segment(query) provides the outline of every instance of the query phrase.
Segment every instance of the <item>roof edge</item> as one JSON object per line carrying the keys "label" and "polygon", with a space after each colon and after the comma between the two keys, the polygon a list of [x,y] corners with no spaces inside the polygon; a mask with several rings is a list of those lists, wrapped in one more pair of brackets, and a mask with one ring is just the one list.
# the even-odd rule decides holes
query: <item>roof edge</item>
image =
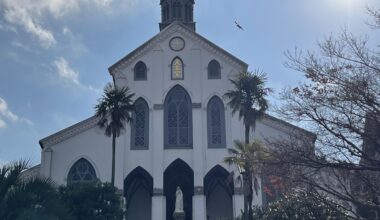
{"label": "roof edge", "polygon": [[318,136],[314,133],[305,129],[292,124],[284,120],[277,118],[266,113],[265,112],[263,119],[271,120],[277,122],[281,123],[283,126],[290,127],[295,130],[299,132],[301,132],[308,136],[308,137],[312,138],[313,144],[316,141],[317,137]]}
{"label": "roof edge", "polygon": [[139,51],[145,47],[150,44],[160,35],[166,32],[174,26],[177,25],[189,32],[193,34],[200,39],[208,44],[216,50],[220,51],[240,65],[246,70],[248,69],[248,64],[243,61],[225,50],[212,42],[196,32],[192,30],[185,25],[178,21],[175,21],[161,31],[157,34],[132,51],[119,60],[108,68],[109,73],[113,76],[115,73],[114,71],[123,63],[127,61],[134,55]]}
{"label": "roof edge", "polygon": [[40,140],[39,139],[39,143],[42,150],[43,149],[50,146],[61,142],[67,139],[80,133],[96,126],[99,119],[95,116],[92,116],[71,126],[70,126],[50,135]]}

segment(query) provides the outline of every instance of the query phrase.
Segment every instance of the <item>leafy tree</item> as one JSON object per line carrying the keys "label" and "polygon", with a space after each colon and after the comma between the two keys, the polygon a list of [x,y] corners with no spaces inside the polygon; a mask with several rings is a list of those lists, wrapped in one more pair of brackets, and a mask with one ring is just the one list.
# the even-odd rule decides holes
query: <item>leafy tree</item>
{"label": "leafy tree", "polygon": [[[232,108],[232,112],[234,115],[237,111],[239,114],[239,119],[243,119],[243,123],[245,128],[245,144],[249,145],[250,139],[249,141],[250,130],[251,128],[255,129],[256,121],[263,116],[268,107],[268,103],[265,97],[271,92],[271,89],[265,88],[266,76],[263,72],[242,72],[237,75],[235,79],[230,79],[230,82],[234,85],[234,90],[229,90],[223,95],[229,100],[228,105]],[[243,176],[243,190],[247,192],[244,197],[244,206],[245,220],[247,220],[252,206],[247,203],[252,203],[253,194],[252,185],[252,180],[255,184],[256,180],[251,179],[248,173]],[[247,190],[246,187],[251,187]]]}
{"label": "leafy tree", "polygon": [[117,194],[117,189],[110,184],[92,183],[78,184],[73,184],[66,186],[61,186],[59,189],[61,199],[72,212],[74,217],[78,220],[116,220],[123,219],[123,212],[120,195]]}
{"label": "leafy tree", "polygon": [[245,127],[245,143],[248,144],[249,140],[250,129],[255,128],[256,122],[259,119],[263,116],[268,107],[268,102],[265,97],[271,92],[271,89],[265,87],[266,77],[265,73],[259,72],[242,72],[237,75],[235,79],[230,79],[230,82],[234,85],[234,90],[228,90],[224,96],[229,100],[228,105],[232,108],[232,112],[234,115],[237,111],[239,114],[239,119],[243,119],[243,123]]}
{"label": "leafy tree", "polygon": [[[297,171],[298,181],[306,184],[321,194],[326,194],[336,199],[328,202],[338,201],[345,204],[345,208],[357,217],[376,218],[380,217],[380,75],[380,52],[377,46],[370,46],[367,38],[359,38],[344,30],[339,37],[332,36],[319,43],[320,53],[309,52],[305,54],[298,50],[293,53],[287,52],[287,66],[303,73],[308,80],[296,87],[287,89],[282,93],[282,99],[285,104],[278,110],[282,117],[295,122],[302,122],[317,135],[315,146],[316,154],[310,140],[299,135],[295,134],[286,141],[272,141],[273,155],[281,162],[292,166],[292,171]],[[373,27],[378,27],[380,19],[379,11],[371,10],[371,14],[376,18]]]}
{"label": "leafy tree", "polygon": [[5,220],[12,220],[16,219],[21,220],[51,220],[72,219],[63,203],[59,200],[59,196],[57,191],[50,180],[38,177],[34,177],[27,179],[21,179],[21,173],[28,168],[28,163],[25,161],[20,161],[12,164],[4,165],[0,170],[0,219]]}
{"label": "leafy tree", "polygon": [[98,101],[98,103],[95,107],[95,116],[99,117],[100,119],[98,123],[99,127],[105,129],[105,135],[108,137],[112,137],[112,172],[111,183],[114,187],[115,171],[115,156],[116,138],[120,136],[121,130],[124,129],[124,122],[131,122],[131,113],[134,109],[132,101],[134,94],[130,92],[128,87],[118,88],[111,84],[109,84],[105,87],[103,96]]}
{"label": "leafy tree", "polygon": [[321,220],[334,220],[332,219],[340,220],[349,219],[349,217],[339,206],[333,207],[328,206],[324,198],[312,193],[303,191],[300,191],[287,195],[286,195],[281,199],[268,205],[269,206],[254,209],[254,219],[261,220],[314,220],[316,219]]}
{"label": "leafy tree", "polygon": [[245,201],[244,206],[244,219],[252,219],[253,211],[252,212],[253,192],[253,188],[257,194],[259,186],[257,178],[258,173],[261,168],[262,162],[269,159],[268,156],[263,149],[262,143],[258,141],[255,141],[249,144],[246,144],[240,141],[236,140],[235,143],[235,148],[228,149],[228,151],[231,156],[225,157],[224,161],[229,164],[233,164],[237,166],[241,172],[243,177],[243,188]]}

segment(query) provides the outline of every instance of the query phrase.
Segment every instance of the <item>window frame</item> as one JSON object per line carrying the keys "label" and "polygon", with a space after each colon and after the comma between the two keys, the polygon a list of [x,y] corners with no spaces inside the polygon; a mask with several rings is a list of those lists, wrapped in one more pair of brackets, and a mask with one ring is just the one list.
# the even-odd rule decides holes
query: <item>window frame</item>
{"label": "window frame", "polygon": [[[135,65],[133,70],[134,74],[134,81],[146,81],[147,79],[147,75],[148,69],[146,64],[142,61],[138,61]],[[138,65],[143,65],[145,69],[144,76],[145,77],[137,77],[137,68],[140,66]]]}
{"label": "window frame", "polygon": [[[193,121],[192,110],[192,103],[190,95],[187,92],[182,86],[176,85],[170,90],[166,96],[164,104],[164,149],[192,149],[193,147],[193,124],[192,119]],[[178,144],[179,138],[177,135],[177,142],[176,144],[169,144],[169,117],[168,119],[169,106],[171,103],[171,99],[173,99],[178,92],[183,92],[187,100],[186,107],[188,111],[188,120],[187,118],[188,128],[187,132],[188,138],[188,143],[186,144]],[[180,128],[179,125],[179,120],[177,117],[177,134],[178,136],[180,132],[179,131]],[[176,111],[179,112],[178,105],[177,106]]]}
{"label": "window frame", "polygon": [[[131,133],[130,140],[130,146],[131,150],[148,150],[149,148],[149,118],[150,120],[149,113],[149,107],[147,102],[142,98],[138,98],[134,103],[135,109],[132,113]],[[136,129],[135,130],[136,115],[136,106],[137,106],[140,105],[144,108],[145,114],[144,141],[144,145],[135,145]]]}
{"label": "window frame", "polygon": [[[226,125],[225,120],[226,122],[225,115],[225,109],[223,101],[217,96],[214,96],[208,101],[207,106],[207,138],[208,148],[226,148]],[[212,142],[212,135],[213,133],[211,123],[212,125],[212,115],[213,115],[211,111],[212,106],[210,105],[218,105],[219,110],[220,122],[220,127],[221,143],[216,144]]]}
{"label": "window frame", "polygon": [[[185,77],[183,76],[185,75],[184,70],[184,63],[182,59],[178,56],[177,56],[173,58],[170,66],[171,70],[171,80],[184,80]],[[181,63],[182,71],[182,77],[180,78],[174,78],[173,75],[174,77],[173,67],[174,61],[178,59]]]}
{"label": "window frame", "polygon": [[[96,182],[98,179],[95,168],[88,160],[84,158],[81,158],[77,160],[70,168],[66,178],[67,185],[78,184],[85,183],[89,183]],[[73,180],[72,176],[76,174],[74,172],[78,171],[78,167],[77,169],[76,167],[80,165],[81,163],[85,163],[88,166],[87,171],[93,176],[93,180],[89,181],[84,181],[82,177],[81,176],[81,180],[77,181],[73,181]],[[74,169],[75,168],[75,171]],[[82,174],[83,176],[83,173]]]}
{"label": "window frame", "polygon": [[[214,59],[212,60],[208,63],[207,70],[208,79],[221,79],[221,66],[219,62],[216,60]],[[217,75],[215,77],[212,73],[211,75],[212,71],[212,68],[211,70],[212,66],[210,65],[217,65],[218,71]]]}

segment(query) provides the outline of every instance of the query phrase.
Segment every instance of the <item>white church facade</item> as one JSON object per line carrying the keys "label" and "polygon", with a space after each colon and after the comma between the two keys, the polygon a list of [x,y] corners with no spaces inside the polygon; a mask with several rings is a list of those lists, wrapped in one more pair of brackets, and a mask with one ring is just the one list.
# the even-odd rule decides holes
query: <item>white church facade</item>
{"label": "white church facade", "polygon": [[[133,123],[128,125],[116,142],[116,163],[115,186],[123,191],[129,219],[136,220],[171,220],[174,208],[176,190],[179,185],[183,192],[184,210],[186,214],[186,220],[208,220],[231,219],[240,215],[243,208],[243,198],[241,184],[234,178],[227,182],[229,175],[234,170],[235,176],[239,173],[234,166],[229,166],[222,161],[228,154],[227,149],[233,147],[233,140],[244,140],[244,127],[237,115],[233,115],[222,94],[233,87],[229,80],[239,73],[248,69],[248,65],[195,32],[195,24],[193,20],[194,0],[161,0],[162,20],[159,33],[110,67],[109,71],[114,83],[118,87],[128,86],[135,95],[136,110],[133,116]],[[111,178],[111,141],[97,125],[97,118],[91,117],[85,120],[45,138],[40,141],[42,151],[40,171],[41,175],[49,177],[60,185],[97,179],[103,182],[109,182]],[[308,137],[312,134],[273,117],[267,116],[258,122],[255,131],[251,133],[251,139],[277,138],[288,136],[293,132],[304,132]],[[262,205],[262,192],[253,198],[255,204]]]}

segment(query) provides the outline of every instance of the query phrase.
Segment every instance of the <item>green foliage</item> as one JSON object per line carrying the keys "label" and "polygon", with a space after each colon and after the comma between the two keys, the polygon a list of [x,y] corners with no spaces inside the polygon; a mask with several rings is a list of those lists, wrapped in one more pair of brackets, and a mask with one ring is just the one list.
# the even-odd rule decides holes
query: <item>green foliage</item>
{"label": "green foliage", "polygon": [[105,129],[105,134],[108,138],[112,136],[112,159],[111,182],[112,186],[114,186],[115,172],[115,158],[116,138],[119,137],[121,132],[124,128],[124,123],[132,121],[131,113],[134,109],[134,106],[132,102],[132,99],[135,94],[130,92],[128,87],[117,88],[117,87],[111,84],[109,84],[105,87],[103,96],[98,101],[98,103],[95,107],[95,116],[99,118],[98,125],[101,128]]}
{"label": "green foliage", "polygon": [[118,88],[112,85],[113,84],[109,84],[105,87],[103,96],[98,100],[98,103],[95,107],[95,115],[100,118],[98,124],[100,127],[105,129],[105,135],[109,137],[113,135],[119,136],[121,131],[124,127],[124,121],[131,122],[131,112],[134,110],[132,100],[134,93],[130,93],[129,89],[128,87]]}
{"label": "green foliage", "polygon": [[118,220],[123,218],[124,213],[122,208],[121,199],[120,195],[117,194],[117,189],[110,184],[108,183],[104,184],[98,183],[87,184],[75,184],[67,186],[61,186],[59,190],[61,198],[72,212],[74,216],[77,220]]}
{"label": "green foliage", "polygon": [[228,104],[232,109],[234,113],[239,112],[239,118],[244,120],[244,125],[254,128],[255,126],[256,120],[263,116],[268,107],[268,103],[265,97],[271,92],[271,89],[265,88],[266,76],[263,72],[242,72],[237,75],[235,79],[230,79],[230,81],[234,86],[234,90],[230,90],[226,92],[224,96],[229,100]]}
{"label": "green foliage", "polygon": [[312,193],[306,192],[297,192],[286,196],[278,201],[271,203],[266,207],[256,208],[254,210],[254,219],[261,220],[335,220],[333,219],[340,220],[349,219],[348,215],[344,213],[344,211],[335,205],[328,205],[330,204],[328,200]]}
{"label": "green foliage", "polygon": [[29,167],[27,161],[20,161],[15,163],[3,166],[0,170],[0,219],[5,220],[32,220],[36,219],[41,220],[55,220],[72,219],[64,205],[59,199],[59,195],[57,191],[49,180],[35,177],[36,178],[22,179],[20,174]]}
{"label": "green foliage", "polygon": [[261,168],[260,167],[263,162],[270,159],[268,154],[266,154],[263,144],[260,141],[256,140],[250,144],[246,144],[240,141],[236,140],[234,142],[235,146],[236,147],[228,149],[230,156],[224,158],[224,162],[228,163],[229,165],[233,164],[237,166],[242,173],[243,179],[243,188],[244,192],[245,200],[246,201],[244,205],[245,213],[249,213],[249,219],[252,219],[252,210],[253,192],[253,188],[257,195],[259,187],[257,176],[258,172]]}
{"label": "green foliage", "polygon": [[[230,80],[233,86],[233,90],[228,90],[223,96],[228,99],[228,104],[231,108],[233,114],[239,112],[239,118],[243,119],[243,123],[245,128],[245,144],[249,146],[250,140],[249,141],[250,129],[255,129],[256,121],[264,116],[264,114],[268,107],[268,102],[265,97],[273,90],[265,88],[266,76],[263,72],[249,72],[245,71],[238,74],[235,78]],[[243,188],[245,193],[244,198],[244,209],[246,214],[244,217],[245,220],[252,219],[252,211],[253,191],[252,187],[253,185],[257,193],[258,187],[258,183],[254,173],[254,169],[249,166],[242,166],[238,160],[233,161],[229,160],[240,168],[244,168],[245,172],[243,176]],[[233,154],[238,153],[230,151]]]}

